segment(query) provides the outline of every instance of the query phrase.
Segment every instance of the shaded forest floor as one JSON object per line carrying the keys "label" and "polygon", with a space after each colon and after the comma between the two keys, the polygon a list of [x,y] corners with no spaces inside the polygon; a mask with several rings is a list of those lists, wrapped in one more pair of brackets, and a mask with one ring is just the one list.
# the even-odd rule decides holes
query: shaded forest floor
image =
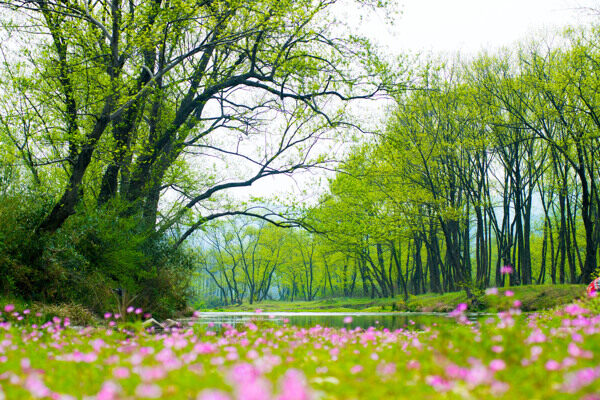
{"label": "shaded forest floor", "polygon": [[[391,298],[374,299],[368,298],[331,298],[308,301],[301,300],[292,302],[286,301],[265,301],[253,304],[243,303],[242,305],[224,306],[211,311],[253,311],[260,309],[265,312],[299,312],[303,311],[330,312],[383,312],[398,311],[421,312],[448,312],[456,308],[459,303],[468,303],[465,291],[442,294],[430,293],[422,295],[410,296],[406,302],[401,295]],[[471,311],[492,312],[506,310],[512,307],[515,300],[522,302],[520,307],[524,311],[536,311],[548,309],[564,304],[568,304],[574,300],[585,296],[585,285],[564,285],[531,285],[498,289],[498,295],[487,295],[483,292],[476,296],[478,303],[470,307]]]}

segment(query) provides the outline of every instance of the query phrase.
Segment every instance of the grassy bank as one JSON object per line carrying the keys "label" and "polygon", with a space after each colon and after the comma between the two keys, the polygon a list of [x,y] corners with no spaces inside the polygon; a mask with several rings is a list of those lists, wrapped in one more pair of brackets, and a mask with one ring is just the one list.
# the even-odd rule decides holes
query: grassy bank
{"label": "grassy bank", "polygon": [[[406,302],[400,295],[394,298],[375,299],[365,298],[336,298],[305,301],[286,302],[282,301],[267,301],[251,304],[245,303],[241,305],[227,306],[212,311],[253,311],[257,309],[261,309],[266,312],[288,311],[292,312],[309,311],[348,312],[356,311],[379,312],[400,311],[423,312],[447,312],[453,310],[460,303],[467,303],[467,297],[464,291],[442,294],[433,293],[409,297]],[[498,289],[498,295],[484,295],[480,293],[477,297],[478,303],[470,307],[472,311],[494,312],[509,309],[515,300],[519,300],[522,304],[521,308],[525,311],[538,311],[569,303],[585,295],[585,285],[530,285]],[[506,292],[513,292],[512,296],[506,296]]]}
{"label": "grassy bank", "polygon": [[55,317],[63,319],[68,318],[73,325],[83,326],[92,325],[96,325],[100,323],[102,318],[83,306],[78,304],[47,304],[36,302],[28,302],[17,298],[0,296],[0,314],[6,305],[11,304],[18,310],[28,310],[28,314],[35,316],[42,321],[47,321]]}
{"label": "grassy bank", "polygon": [[[377,299],[365,298],[335,298],[306,301],[285,302],[281,301],[267,301],[251,304],[245,303],[241,305],[229,306],[213,309],[205,309],[200,311],[254,311],[259,308],[265,312],[300,312],[304,311],[325,312],[386,312],[397,311],[420,312],[448,312],[454,309],[461,303],[468,303],[465,291],[442,294],[429,294],[412,296],[406,301],[400,296],[392,298]],[[493,312],[507,310],[511,308],[515,300],[521,301],[520,308],[524,311],[539,311],[570,303],[585,296],[585,285],[548,285],[532,286],[534,285],[499,289],[497,295],[485,295],[481,293],[477,296],[478,304],[470,307],[470,311]],[[73,325],[99,325],[104,318],[100,315],[96,315],[81,305],[69,304],[53,305],[25,302],[20,299],[0,297],[0,306],[13,303],[17,309],[29,309],[32,315],[38,314],[41,319],[48,320],[55,316],[63,319],[68,317]],[[506,296],[506,292],[513,292],[512,296]],[[175,318],[183,316],[182,314],[173,316]]]}

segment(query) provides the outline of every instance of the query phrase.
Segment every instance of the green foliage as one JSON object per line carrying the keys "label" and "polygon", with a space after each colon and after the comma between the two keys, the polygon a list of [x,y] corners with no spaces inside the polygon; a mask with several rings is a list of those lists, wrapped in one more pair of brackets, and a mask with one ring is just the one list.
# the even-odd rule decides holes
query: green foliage
{"label": "green foliage", "polygon": [[11,293],[15,296],[24,296],[32,291],[42,277],[43,273],[35,269],[30,263],[33,254],[43,247],[43,242],[39,242],[35,232],[39,222],[51,206],[51,200],[40,193],[27,189],[18,194],[7,193],[0,197],[0,289],[5,295]]}
{"label": "green foliage", "polygon": [[57,317],[63,320],[68,319],[73,326],[88,326],[97,325],[99,321],[98,317],[91,312],[90,310],[79,304],[46,304],[36,303],[31,306],[31,313],[37,317],[42,323],[50,320],[54,317]]}
{"label": "green foliage", "polygon": [[130,304],[162,317],[171,315],[185,308],[193,257],[183,249],[173,251],[167,238],[156,238],[140,227],[138,216],[124,216],[124,206],[117,204],[111,204],[99,209],[87,209],[80,207],[55,235],[38,237],[34,233],[49,205],[41,198],[32,193],[18,197],[5,196],[0,204],[0,212],[3,222],[0,228],[1,245],[0,250],[1,288],[5,294],[10,293],[17,297],[54,304],[80,304],[97,313],[110,309],[120,309],[121,296],[115,293],[116,288],[132,298]]}
{"label": "green foliage", "polygon": [[48,289],[47,297],[65,296],[62,300],[73,299],[88,305],[99,312],[108,308],[108,301],[112,298],[111,289],[119,287],[128,292],[137,292],[139,283],[148,276],[150,258],[143,252],[141,247],[148,239],[146,234],[139,229],[136,216],[122,217],[120,207],[108,206],[98,210],[79,209],[56,234],[50,238],[41,260],[54,275],[47,281]]}

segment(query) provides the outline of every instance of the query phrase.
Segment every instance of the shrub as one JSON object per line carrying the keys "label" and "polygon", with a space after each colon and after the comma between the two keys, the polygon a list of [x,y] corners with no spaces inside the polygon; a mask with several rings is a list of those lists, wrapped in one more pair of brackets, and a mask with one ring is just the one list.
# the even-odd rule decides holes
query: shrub
{"label": "shrub", "polygon": [[54,316],[62,319],[69,318],[71,325],[82,326],[90,326],[98,324],[98,320],[90,310],[79,304],[46,304],[36,303],[32,308],[33,312],[42,314],[40,319],[43,321],[51,320]]}
{"label": "shrub", "polygon": [[126,204],[117,200],[110,202],[100,209],[80,206],[58,231],[50,235],[35,234],[36,229],[50,208],[51,202],[41,200],[32,194],[24,199],[16,196],[1,198],[0,208],[0,288],[5,295],[51,304],[79,304],[99,314],[122,306],[123,300],[116,292],[127,293],[130,304],[161,317],[165,317],[185,309],[193,259],[183,250],[174,250],[168,239],[147,231],[141,225],[139,216],[126,214]]}
{"label": "shrub", "polygon": [[4,194],[0,199],[0,289],[4,295],[10,294],[23,297],[35,292],[39,288],[38,281],[43,278],[43,272],[32,266],[32,258],[44,245],[35,234],[36,228],[43,217],[49,210],[51,205],[51,199],[47,196],[31,190],[24,190],[18,194]]}

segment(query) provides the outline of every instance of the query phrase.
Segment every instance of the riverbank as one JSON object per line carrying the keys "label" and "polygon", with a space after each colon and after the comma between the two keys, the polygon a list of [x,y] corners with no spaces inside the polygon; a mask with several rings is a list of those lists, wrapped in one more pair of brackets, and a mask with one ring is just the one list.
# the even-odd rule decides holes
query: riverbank
{"label": "riverbank", "polygon": [[[259,309],[265,312],[328,312],[339,313],[366,312],[391,312],[395,311],[408,312],[442,313],[452,311],[461,303],[468,303],[465,291],[442,294],[432,293],[409,297],[406,302],[401,296],[380,299],[362,298],[334,298],[309,301],[265,301],[257,303],[228,306],[210,309],[202,309],[198,311],[239,312],[254,312]],[[533,285],[498,289],[496,296],[494,290],[488,290],[488,296],[483,291],[476,297],[477,301],[470,304],[469,311],[478,312],[496,312],[511,309],[515,300],[520,300],[522,311],[540,311],[571,303],[576,300],[585,297],[585,285]],[[0,305],[13,304],[19,309],[29,309],[33,315],[39,314],[41,319],[48,320],[55,316],[63,319],[68,317],[73,324],[82,326],[102,324],[103,317],[94,314],[82,306],[71,304],[51,305],[39,303],[28,303],[17,299],[0,297]],[[174,316],[173,319],[189,316],[193,310],[188,313]]]}
{"label": "riverbank", "polygon": [[235,312],[261,310],[265,312],[299,312],[322,311],[343,313],[356,311],[375,312],[405,311],[414,312],[448,312],[454,309],[461,303],[470,303],[470,310],[482,312],[496,312],[510,309],[515,300],[520,300],[522,311],[539,311],[549,309],[572,302],[585,296],[585,285],[531,285],[497,289],[497,296],[494,289],[476,295],[476,302],[469,302],[464,291],[441,294],[432,293],[410,297],[405,301],[401,295],[393,298],[374,299],[368,298],[334,298],[309,301],[296,301],[292,302],[278,301],[265,301],[251,304],[245,303],[238,305],[226,306],[203,311],[231,311]]}

